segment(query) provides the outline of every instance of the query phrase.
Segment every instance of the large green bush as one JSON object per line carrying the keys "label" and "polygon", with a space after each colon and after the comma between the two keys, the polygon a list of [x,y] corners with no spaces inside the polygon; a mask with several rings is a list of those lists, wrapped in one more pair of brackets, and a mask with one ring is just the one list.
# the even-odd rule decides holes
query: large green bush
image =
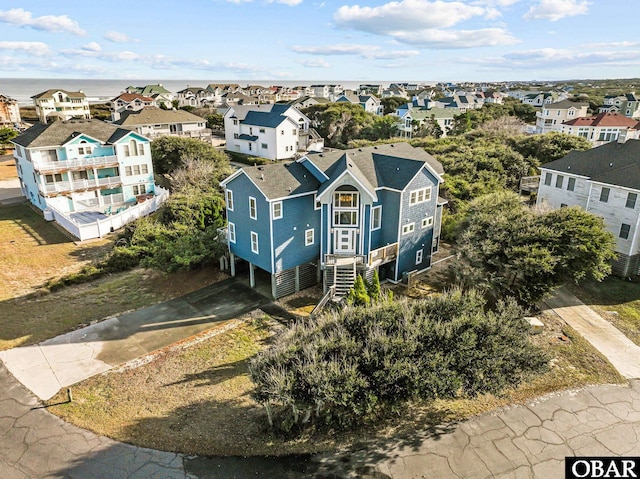
{"label": "large green bush", "polygon": [[488,311],[481,295],[473,291],[465,293],[456,290],[441,296],[413,302],[400,301],[379,303],[366,307],[348,307],[308,322],[295,324],[277,340],[274,346],[258,355],[250,364],[250,373],[256,387],[252,397],[265,406],[271,423],[286,430],[314,423],[338,427],[348,427],[412,399],[424,399],[468,397],[487,392],[498,392],[508,386],[516,385],[529,374],[542,371],[546,367],[547,358],[529,342],[522,310],[513,301],[501,302],[495,311]]}

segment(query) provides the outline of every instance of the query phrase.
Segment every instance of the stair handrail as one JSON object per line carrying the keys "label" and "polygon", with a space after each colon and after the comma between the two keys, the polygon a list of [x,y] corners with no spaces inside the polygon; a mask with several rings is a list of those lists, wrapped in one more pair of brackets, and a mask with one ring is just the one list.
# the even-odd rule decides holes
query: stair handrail
{"label": "stair handrail", "polygon": [[333,285],[328,288],[328,290],[325,294],[316,305],[312,311],[311,310],[310,316],[313,318],[324,308],[333,297],[335,293],[335,285]]}

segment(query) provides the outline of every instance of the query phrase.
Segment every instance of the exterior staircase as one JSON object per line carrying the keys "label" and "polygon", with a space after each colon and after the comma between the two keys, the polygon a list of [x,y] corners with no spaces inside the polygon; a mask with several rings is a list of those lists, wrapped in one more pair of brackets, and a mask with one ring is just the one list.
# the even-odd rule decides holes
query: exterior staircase
{"label": "exterior staircase", "polygon": [[334,300],[340,300],[345,297],[356,282],[356,262],[352,260],[350,261],[352,262],[344,264],[336,263],[333,269],[333,286],[335,286],[335,292],[333,296]]}

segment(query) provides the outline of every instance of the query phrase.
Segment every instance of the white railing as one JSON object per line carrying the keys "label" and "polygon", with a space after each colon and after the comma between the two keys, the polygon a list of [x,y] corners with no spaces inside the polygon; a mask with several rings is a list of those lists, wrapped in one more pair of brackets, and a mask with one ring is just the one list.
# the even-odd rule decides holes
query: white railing
{"label": "white railing", "polygon": [[110,187],[116,187],[122,184],[122,179],[118,176],[116,177],[112,177],[66,181],[58,182],[42,185],[40,185],[40,191],[45,194],[67,192],[91,189],[93,188]]}
{"label": "white railing", "polygon": [[143,202],[127,208],[120,212],[110,215],[91,223],[82,223],[75,220],[71,217],[69,213],[63,213],[53,207],[49,206],[47,208],[53,215],[54,220],[61,226],[74,236],[82,240],[102,237],[120,228],[126,224],[139,218],[150,214],[157,210],[167,199],[169,195],[168,191],[156,185],[156,196]]}
{"label": "white railing", "polygon": [[116,156],[103,156],[101,157],[92,157],[79,159],[75,159],[63,161],[47,162],[39,162],[35,161],[33,164],[35,170],[43,173],[47,172],[60,171],[71,169],[82,169],[99,168],[109,166],[113,166],[118,164],[118,160]]}

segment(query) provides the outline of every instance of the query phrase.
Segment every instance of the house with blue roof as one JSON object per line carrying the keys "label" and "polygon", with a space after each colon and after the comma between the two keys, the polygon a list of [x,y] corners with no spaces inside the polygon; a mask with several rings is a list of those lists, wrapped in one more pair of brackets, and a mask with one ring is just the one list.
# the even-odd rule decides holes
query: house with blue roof
{"label": "house with blue roof", "polygon": [[447,202],[438,197],[443,171],[441,164],[422,149],[412,147],[407,142],[346,150],[309,154],[294,161],[241,168],[221,183],[225,190],[228,226],[227,234],[232,276],[240,263],[249,265],[251,287],[255,286],[257,277],[270,278],[272,296],[277,299],[322,281],[324,289],[337,298],[344,296],[353,285],[357,274],[370,278],[377,269],[381,280],[397,283],[415,273],[427,270],[438,247],[443,204]]}
{"label": "house with blue roof", "polygon": [[310,125],[310,119],[293,106],[285,104],[261,104],[257,105],[233,105],[223,115],[224,122],[226,146],[227,151],[277,160],[296,158],[310,151],[322,151],[324,144],[324,140]]}

